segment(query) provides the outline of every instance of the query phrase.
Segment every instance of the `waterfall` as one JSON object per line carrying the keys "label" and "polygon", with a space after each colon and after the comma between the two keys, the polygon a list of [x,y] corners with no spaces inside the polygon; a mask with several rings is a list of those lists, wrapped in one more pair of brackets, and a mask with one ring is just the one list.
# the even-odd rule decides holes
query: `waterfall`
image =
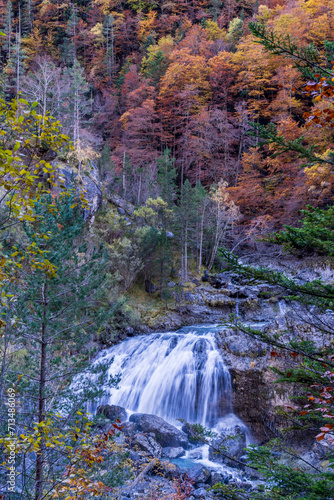
{"label": "waterfall", "polygon": [[[155,414],[174,424],[181,418],[193,423],[200,423],[208,427],[215,427],[224,416],[229,420],[233,416],[231,379],[230,374],[216,346],[215,334],[218,329],[215,325],[206,326],[186,327],[174,333],[165,333],[137,336],[126,340],[116,346],[100,352],[93,364],[103,363],[108,365],[108,377],[119,374],[121,378],[118,388],[109,388],[106,384],[102,398],[91,407],[90,411],[95,412],[97,407],[102,404],[110,404],[122,406],[130,412]],[[80,385],[81,375],[72,383],[77,389]],[[85,375],[91,377],[95,375]]]}

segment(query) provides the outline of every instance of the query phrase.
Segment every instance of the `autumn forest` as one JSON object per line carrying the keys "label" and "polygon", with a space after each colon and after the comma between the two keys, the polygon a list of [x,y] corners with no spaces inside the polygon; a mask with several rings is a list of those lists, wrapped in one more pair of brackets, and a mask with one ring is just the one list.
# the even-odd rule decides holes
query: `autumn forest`
{"label": "autumn forest", "polygon": [[[255,41],[247,26],[250,19],[265,23],[280,34],[292,34],[301,46],[312,44],[320,51],[324,60],[332,58],[332,20],[334,5],[331,1],[235,0],[118,1],[106,0],[55,3],[26,0],[21,2],[2,1],[0,7],[0,25],[5,35],[1,39],[1,91],[12,98],[19,92],[30,102],[38,101],[41,113],[49,112],[62,123],[64,130],[79,148],[102,152],[103,166],[111,182],[131,203],[140,204],[155,192],[153,186],[157,173],[157,160],[167,148],[175,162],[179,187],[187,178],[193,186],[198,182],[207,187],[223,179],[228,185],[230,195],[242,213],[242,223],[250,227],[255,225],[260,232],[280,228],[282,224],[296,222],[305,205],[326,206],[332,199],[332,177],[321,164],[302,169],[302,162],[288,151],[276,158],[268,146],[261,145],[258,133],[249,134],[251,123],[264,124],[272,122],[288,141],[303,137],[304,145],[317,139],[317,155],[326,156],[332,144],[332,128],[308,128],[305,113],[318,113],[324,106],[313,101],[304,89],[306,81],[295,66],[293,60],[270,54]],[[325,39],[330,46],[326,53],[323,43]]]}

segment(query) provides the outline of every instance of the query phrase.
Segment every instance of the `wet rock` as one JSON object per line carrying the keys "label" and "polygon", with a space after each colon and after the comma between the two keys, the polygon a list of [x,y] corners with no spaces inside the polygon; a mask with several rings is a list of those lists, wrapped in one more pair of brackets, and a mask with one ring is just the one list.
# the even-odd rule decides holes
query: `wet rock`
{"label": "wet rock", "polygon": [[195,466],[188,470],[188,477],[193,481],[195,485],[199,483],[206,483],[209,479],[211,475],[210,471],[205,467],[199,464]]}
{"label": "wet rock", "polygon": [[204,270],[204,274],[201,279],[202,282],[209,282],[209,277],[210,279],[209,273],[210,272],[206,270],[205,272]]}
{"label": "wet rock", "polygon": [[132,422],[126,422],[122,424],[123,429],[122,430],[125,436],[130,437],[131,437],[135,434],[136,430],[136,427],[134,423]]}
{"label": "wet rock", "polygon": [[192,494],[194,498],[199,499],[207,499],[212,498],[204,488],[200,488],[198,489],[194,490]]}
{"label": "wet rock", "polygon": [[144,451],[150,455],[155,456],[153,457],[160,458],[162,455],[162,447],[157,443],[153,437],[154,436],[146,435],[141,433],[137,433],[132,443],[133,448],[134,447],[138,447],[139,449]]}
{"label": "wet rock", "polygon": [[[209,449],[209,459],[219,463],[224,463],[228,465],[235,467],[239,465],[233,459],[239,460],[244,453],[244,449],[246,446],[246,438],[245,429],[238,425],[235,425],[234,429],[221,433],[217,438],[213,440],[212,445]],[[220,449],[222,450],[222,455],[216,452]]]}
{"label": "wet rock", "polygon": [[253,358],[261,357],[266,355],[267,350],[267,346],[263,343],[259,342],[255,343],[250,343],[248,338],[245,336],[235,335],[231,335],[226,338],[225,342],[225,346],[228,351],[229,352],[237,356],[248,356],[251,354]]}
{"label": "wet rock", "polygon": [[110,420],[115,421],[117,419],[121,420],[121,422],[125,421],[127,418],[127,413],[125,409],[123,407],[115,405],[102,405],[97,408],[97,415],[103,415]]}
{"label": "wet rock", "polygon": [[207,351],[208,345],[206,340],[204,339],[199,339],[194,345],[192,350],[193,350],[195,361],[196,371],[198,372],[205,364],[207,360]]}
{"label": "wet rock", "polygon": [[[191,425],[187,422],[185,422],[184,424],[183,422],[182,430],[188,437],[189,441],[193,444],[198,444],[202,442],[196,438],[196,433],[193,429]],[[201,458],[201,453],[200,451],[200,456],[193,458]]]}
{"label": "wet rock", "polygon": [[137,431],[147,433],[153,433],[157,442],[163,447],[181,447],[186,449],[188,446],[188,439],[186,434],[165,421],[161,418],[150,414],[132,414],[129,420],[134,423]]}
{"label": "wet rock", "polygon": [[212,472],[211,475],[210,479],[210,483],[212,486],[218,483],[224,483],[225,481],[225,477],[224,475],[217,472]]}
{"label": "wet rock", "polygon": [[162,456],[167,457],[165,458],[173,459],[178,458],[184,455],[185,453],[184,449],[181,447],[164,447],[162,451]]}

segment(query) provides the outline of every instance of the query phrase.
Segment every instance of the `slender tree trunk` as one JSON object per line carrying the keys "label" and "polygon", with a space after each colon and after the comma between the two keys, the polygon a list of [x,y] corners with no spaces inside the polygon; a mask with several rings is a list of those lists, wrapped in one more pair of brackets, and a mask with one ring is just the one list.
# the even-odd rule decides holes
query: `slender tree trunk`
{"label": "slender tree trunk", "polygon": [[[111,60],[112,74],[112,78],[115,78],[115,71],[114,54],[114,27],[112,23],[111,32]],[[110,80],[110,84],[112,83]]]}
{"label": "slender tree trunk", "polygon": [[6,323],[4,335],[4,339],[3,352],[1,363],[0,387],[0,406],[3,401],[3,395],[5,387],[5,381],[6,375],[8,368],[8,360],[7,351],[9,344],[9,333],[8,322],[10,321],[9,316],[9,312],[6,316]]}
{"label": "slender tree trunk", "polygon": [[124,150],[123,160],[122,177],[122,184],[123,198],[126,199],[126,182],[125,167],[125,163],[126,155]]}
{"label": "slender tree trunk", "polygon": [[184,282],[186,282],[188,277],[187,267],[188,263],[188,223],[186,223],[185,229],[185,233],[184,252]]}
{"label": "slender tree trunk", "polygon": [[199,250],[198,269],[198,273],[202,272],[201,271],[202,260],[203,248],[203,240],[204,226],[205,206],[204,204],[202,215],[200,224],[199,239]]}
{"label": "slender tree trunk", "polygon": [[[40,366],[39,383],[39,392],[38,401],[39,405],[38,414],[38,423],[45,421],[45,396],[46,374],[46,354],[47,349],[46,328],[46,315],[48,303],[46,285],[43,283],[42,293],[43,313],[43,317],[41,329]],[[45,449],[44,448],[44,440],[42,439],[40,443],[40,448],[37,453],[36,464],[35,496],[35,500],[41,500],[43,493],[43,470]]]}
{"label": "slender tree trunk", "polygon": [[141,191],[142,178],[140,174],[139,175],[139,182],[138,193],[137,202],[138,206],[140,205]]}
{"label": "slender tree trunk", "polygon": [[219,240],[219,234],[220,218],[219,209],[217,210],[217,214],[216,229],[215,238],[210,259],[208,267],[209,272],[212,269],[214,262],[216,254],[218,248]]}

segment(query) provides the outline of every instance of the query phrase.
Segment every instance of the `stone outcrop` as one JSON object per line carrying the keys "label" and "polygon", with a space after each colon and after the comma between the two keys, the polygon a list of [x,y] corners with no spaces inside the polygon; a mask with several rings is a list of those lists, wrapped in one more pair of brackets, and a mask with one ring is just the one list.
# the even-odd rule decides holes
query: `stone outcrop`
{"label": "stone outcrop", "polygon": [[[220,463],[224,463],[230,466],[236,466],[236,462],[232,459],[239,461],[245,452],[244,450],[246,446],[246,434],[245,429],[238,425],[237,424],[234,428],[226,432],[223,432],[212,441],[212,445],[209,449],[209,458],[213,461]],[[222,454],[218,453],[222,450]]]}
{"label": "stone outcrop", "polygon": [[181,447],[185,449],[189,446],[187,435],[182,431],[168,423],[158,416],[147,414],[131,414],[129,421],[135,424],[135,430],[137,431],[154,435],[156,441],[163,447]]}
{"label": "stone outcrop", "polygon": [[103,415],[108,419],[114,422],[118,419],[122,422],[126,421],[127,419],[127,413],[125,409],[123,407],[115,405],[102,405],[97,408],[97,415]]}

